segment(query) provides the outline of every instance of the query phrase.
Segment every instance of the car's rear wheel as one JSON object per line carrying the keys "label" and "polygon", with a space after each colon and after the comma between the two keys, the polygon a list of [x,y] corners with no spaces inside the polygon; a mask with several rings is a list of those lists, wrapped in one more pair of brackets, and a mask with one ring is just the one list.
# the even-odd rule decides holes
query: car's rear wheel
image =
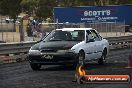
{"label": "car's rear wheel", "polygon": [[40,70],[41,66],[42,65],[38,64],[30,63],[31,68],[34,70]]}
{"label": "car's rear wheel", "polygon": [[80,51],[78,55],[78,63],[82,65],[83,66],[85,66],[85,62],[84,61],[85,57],[85,53],[82,51]]}
{"label": "car's rear wheel", "polygon": [[101,58],[98,59],[98,64],[102,65],[106,63],[106,58],[107,50],[105,49],[102,54]]}

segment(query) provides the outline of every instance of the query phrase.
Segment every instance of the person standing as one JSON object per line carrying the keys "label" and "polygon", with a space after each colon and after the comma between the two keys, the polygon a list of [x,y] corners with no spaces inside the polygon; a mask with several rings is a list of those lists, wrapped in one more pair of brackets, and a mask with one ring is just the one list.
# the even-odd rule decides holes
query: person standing
{"label": "person standing", "polygon": [[27,30],[26,30],[28,38],[28,41],[33,41],[33,34],[32,27],[30,23],[28,23],[27,26]]}

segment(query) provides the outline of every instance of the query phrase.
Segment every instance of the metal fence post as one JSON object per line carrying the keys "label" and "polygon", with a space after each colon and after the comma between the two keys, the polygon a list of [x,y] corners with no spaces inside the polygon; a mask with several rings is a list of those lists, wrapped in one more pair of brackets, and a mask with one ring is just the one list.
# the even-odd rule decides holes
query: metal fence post
{"label": "metal fence post", "polygon": [[6,32],[6,40],[8,43],[8,24],[6,25],[7,29],[5,32]]}
{"label": "metal fence post", "polygon": [[57,23],[56,27],[58,30],[58,19],[56,19],[56,23]]}
{"label": "metal fence post", "polygon": [[[16,24],[14,22],[14,26],[13,24],[14,27],[14,30],[16,30]],[[14,41],[14,32],[12,28],[13,36],[13,43]]]}
{"label": "metal fence post", "polygon": [[117,37],[117,24],[115,20],[115,25],[116,35]]}
{"label": "metal fence post", "polygon": [[107,36],[107,22],[106,25],[106,32],[105,30],[106,34],[106,38]]}
{"label": "metal fence post", "polygon": [[22,25],[23,25],[23,19],[22,19],[19,25],[19,29],[20,37],[20,42],[24,41],[24,33]]}
{"label": "metal fence post", "polygon": [[124,32],[123,30],[125,36],[125,19],[123,23],[124,27],[123,25]]}
{"label": "metal fence post", "polygon": [[2,20],[2,15],[1,17],[1,24],[2,36],[2,42],[3,40],[3,31]]}

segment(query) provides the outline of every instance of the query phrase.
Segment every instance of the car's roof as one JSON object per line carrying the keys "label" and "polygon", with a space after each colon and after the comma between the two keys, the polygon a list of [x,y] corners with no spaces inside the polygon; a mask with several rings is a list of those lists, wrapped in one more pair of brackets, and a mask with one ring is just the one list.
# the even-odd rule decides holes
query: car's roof
{"label": "car's roof", "polygon": [[61,29],[55,29],[57,30],[68,31],[81,30],[92,30],[92,28],[63,28]]}

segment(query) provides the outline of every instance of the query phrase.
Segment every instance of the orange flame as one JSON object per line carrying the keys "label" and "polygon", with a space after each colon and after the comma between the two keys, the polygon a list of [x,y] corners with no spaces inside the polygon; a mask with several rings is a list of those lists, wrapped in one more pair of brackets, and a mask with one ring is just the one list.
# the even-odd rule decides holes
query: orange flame
{"label": "orange flame", "polygon": [[86,73],[82,65],[79,64],[76,69],[76,73],[78,76],[82,76],[86,75]]}

